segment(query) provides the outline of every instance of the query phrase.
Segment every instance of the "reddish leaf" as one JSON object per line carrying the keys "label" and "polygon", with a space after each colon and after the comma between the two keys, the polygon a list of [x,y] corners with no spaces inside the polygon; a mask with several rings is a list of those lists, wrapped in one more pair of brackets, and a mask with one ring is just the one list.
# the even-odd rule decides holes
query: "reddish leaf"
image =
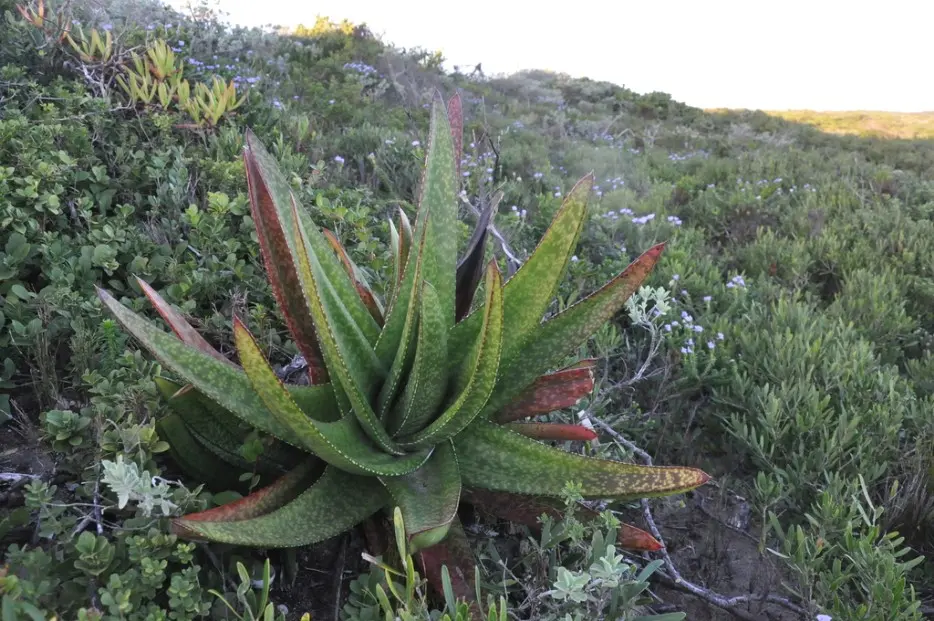
{"label": "reddish leaf", "polygon": [[621,523],[617,535],[617,544],[623,548],[630,550],[652,552],[661,550],[664,546],[649,533],[626,523]]}
{"label": "reddish leaf", "polygon": [[497,414],[495,418],[497,422],[504,423],[534,416],[573,406],[583,397],[593,390],[594,382],[593,369],[596,360],[587,359],[563,370],[541,376],[524,392]]}
{"label": "reddish leaf", "polygon": [[283,179],[268,180],[266,176],[279,174],[271,158],[251,131],[247,130],[244,159],[251,210],[262,254],[272,289],[292,335],[308,366],[309,375],[312,384],[327,382],[327,371],[318,344],[314,323],[303,294],[294,259],[279,211],[286,206],[276,204],[269,183],[287,187]]}
{"label": "reddish leaf", "polygon": [[459,519],[455,518],[450,527],[447,537],[440,543],[420,551],[417,556],[422,568],[421,573],[436,594],[443,597],[441,570],[442,566],[447,566],[455,598],[465,600],[471,607],[471,618],[476,618],[477,609],[475,571],[475,559]]}
{"label": "reddish leaf", "polygon": [[186,321],[184,317],[156,292],[148,283],[137,277],[137,282],[152,304],[179,339],[188,345],[214,357],[219,360],[236,367],[234,363],[226,358],[211,345]]}
{"label": "reddish leaf", "polygon": [[334,233],[327,229],[322,229],[322,231],[341,261],[347,273],[353,282],[360,297],[367,309],[378,325],[382,326],[384,322],[383,311],[377,299],[368,285],[359,273],[359,270],[350,258],[348,253]]}
{"label": "reddish leaf", "polygon": [[504,426],[529,438],[540,440],[571,441],[591,441],[597,439],[597,434],[591,429],[583,425],[551,423],[511,423]]}
{"label": "reddish leaf", "polygon": [[268,486],[230,503],[204,511],[183,516],[184,521],[230,522],[249,519],[264,515],[287,504],[298,496],[321,475],[326,464],[322,460],[312,457]]}
{"label": "reddish leaf", "polygon": [[[543,514],[558,520],[563,515],[563,509],[559,501],[553,499],[541,498],[518,494],[473,488],[465,488],[462,493],[462,501],[472,505],[481,512],[493,517],[524,525],[530,528],[536,535],[540,533],[539,519]],[[617,535],[617,544],[625,549],[650,552],[660,550],[663,546],[649,533],[628,524],[621,523]],[[592,520],[599,517],[600,513],[582,505],[578,505],[578,518],[585,520]]]}

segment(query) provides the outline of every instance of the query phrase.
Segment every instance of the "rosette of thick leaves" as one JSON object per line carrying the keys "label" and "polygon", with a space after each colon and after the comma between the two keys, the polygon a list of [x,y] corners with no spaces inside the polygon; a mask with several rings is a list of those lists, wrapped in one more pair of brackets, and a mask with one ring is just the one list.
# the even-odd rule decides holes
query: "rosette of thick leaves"
{"label": "rosette of thick leaves", "polygon": [[[319,228],[299,205],[274,160],[251,132],[246,135],[245,160],[252,214],[271,286],[292,336],[309,366],[310,385],[282,384],[243,322],[235,317],[233,329],[240,367],[221,355],[145,282],[138,283],[175,334],[166,333],[101,290],[100,298],[122,325],[180,381],[158,380],[173,412],[158,423],[180,465],[206,480],[247,468],[275,478],[273,483],[236,502],[175,520],[175,531],[190,537],[250,546],[287,547],[314,543],[348,530],[381,510],[401,507],[411,550],[418,551],[430,580],[444,563],[459,563],[467,556],[456,510],[463,499],[493,514],[532,525],[540,514],[553,511],[567,481],[578,483],[585,499],[631,499],[684,492],[705,483],[709,476],[694,468],[642,466],[594,458],[562,450],[538,440],[588,440],[596,437],[587,427],[518,421],[573,405],[593,388],[592,360],[566,366],[567,358],[598,328],[615,315],[652,270],[664,246],[652,247],[597,292],[543,322],[584,226],[593,176],[583,177],[568,195],[537,248],[514,276],[504,283],[495,261],[485,262],[485,248],[492,207],[484,213],[462,259],[457,258],[457,198],[462,122],[458,96],[447,107],[436,97],[414,226],[400,210],[398,225],[390,223],[395,268],[384,306],[331,232]],[[238,450],[249,430],[258,430],[269,440],[256,464],[247,464]],[[623,527],[619,540],[631,548],[656,549],[659,543],[635,527]]]}

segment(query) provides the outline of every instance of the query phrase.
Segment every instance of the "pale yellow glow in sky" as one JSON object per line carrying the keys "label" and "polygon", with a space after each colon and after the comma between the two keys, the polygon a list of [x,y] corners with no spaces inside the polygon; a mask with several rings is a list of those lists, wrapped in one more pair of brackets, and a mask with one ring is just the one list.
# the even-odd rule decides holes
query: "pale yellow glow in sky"
{"label": "pale yellow glow in sky", "polygon": [[[934,0],[694,0],[599,0],[589,3],[570,1],[452,0],[220,0],[219,5],[232,22],[246,25],[314,23],[316,15],[367,23],[371,30],[395,45],[442,51],[449,63],[472,67],[480,61],[486,73],[511,72],[522,69],[546,69],[618,83],[638,92],[665,91],[676,99],[700,107],[742,107],[772,109],[934,111]],[[187,0],[170,0],[175,7]]]}

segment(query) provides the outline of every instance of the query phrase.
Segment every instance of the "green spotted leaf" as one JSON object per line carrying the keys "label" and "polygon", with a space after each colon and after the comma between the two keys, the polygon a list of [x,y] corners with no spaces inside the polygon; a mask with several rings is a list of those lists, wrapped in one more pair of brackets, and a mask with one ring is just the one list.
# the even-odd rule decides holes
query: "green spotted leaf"
{"label": "green spotted leaf", "polygon": [[[288,183],[278,168],[274,159],[252,133],[248,133],[246,155],[248,162],[248,176],[252,168],[257,182],[256,199],[251,193],[251,200],[260,200],[254,209],[275,233],[277,245],[282,245],[281,255],[277,255],[287,266],[290,271],[290,285],[296,288],[288,293],[298,298],[302,290],[296,253],[298,236],[293,211],[300,211],[304,240],[315,252],[322,273],[334,290],[334,294],[372,345],[379,336],[379,327],[359,296],[354,284],[322,232],[299,207]],[[305,306],[304,315],[308,317],[307,301],[301,300]],[[313,325],[318,328],[318,322],[314,319]]]}
{"label": "green spotted leaf", "polygon": [[237,471],[231,468],[229,463],[209,451],[192,436],[181,417],[175,412],[171,412],[156,421],[156,430],[160,438],[169,444],[169,453],[183,471],[195,480],[203,482],[214,491],[236,488],[239,484]]}
{"label": "green spotted leaf", "polygon": [[437,445],[428,461],[421,468],[405,476],[380,478],[394,501],[401,509],[412,552],[434,545],[446,537],[450,523],[456,515],[460,497],[461,483],[455,452],[449,441]]}
{"label": "green spotted leaf", "polygon": [[345,416],[351,411],[368,437],[385,452],[402,456],[402,451],[391,438],[375,413],[371,404],[385,376],[384,369],[374,350],[356,324],[344,311],[343,303],[337,297],[321,267],[318,256],[305,235],[306,228],[300,220],[300,215],[293,204],[292,214],[295,221],[296,240],[299,278],[307,301],[315,321],[322,350],[329,372],[340,386],[340,391],[335,386],[335,394]]}
{"label": "green spotted leaf", "polygon": [[174,520],[172,526],[175,533],[190,538],[202,539],[244,546],[275,548],[303,546],[319,542],[339,534],[355,526],[387,504],[389,500],[388,494],[376,478],[357,476],[329,466],[320,477],[293,500],[281,508],[254,518],[234,521],[206,521],[194,519],[188,516]]}
{"label": "green spotted leaf", "polygon": [[422,251],[418,253],[407,252],[401,283],[387,312],[383,332],[376,346],[377,356],[388,367],[396,357],[403,337],[403,330],[410,305],[410,300],[422,287],[415,279],[416,263],[423,263],[419,276],[435,287],[441,307],[440,312],[447,326],[454,325],[455,282],[457,259],[457,186],[453,154],[454,146],[446,111],[440,97],[436,97],[433,104],[425,167],[423,171],[418,199],[418,214],[411,240],[424,240]]}
{"label": "green spotted leaf", "polygon": [[425,281],[422,288],[415,358],[399,407],[401,422],[398,426],[398,434],[403,436],[421,429],[434,419],[444,397],[447,386],[446,366],[447,356],[447,338],[449,327],[445,321],[438,296],[433,286]]}
{"label": "green spotted leaf", "polygon": [[492,423],[477,423],[455,438],[455,445],[464,486],[522,494],[560,497],[567,482],[580,484],[583,497],[589,499],[611,499],[626,500],[680,493],[693,489],[707,482],[710,477],[702,471],[694,468],[645,466],[593,458],[566,452],[528,438]]}
{"label": "green spotted leaf", "polygon": [[[404,318],[404,323],[392,326],[401,330],[398,341],[391,333],[388,324],[377,346],[377,355],[379,355],[380,347],[387,342],[397,342],[398,346],[391,364],[387,379],[381,388],[377,403],[380,419],[388,422],[387,428],[391,434],[395,435],[402,420],[402,415],[395,416],[395,420],[389,420],[391,412],[403,383],[404,378],[408,376],[415,357],[415,346],[417,339],[418,311],[420,300],[418,296],[411,294],[410,289],[413,284],[420,281],[420,273],[421,263],[419,259],[424,243],[423,234],[416,249],[416,257],[413,261],[412,270],[401,285],[406,290],[402,297],[408,304]],[[396,317],[403,316],[397,313]]]}
{"label": "green spotted leaf", "polygon": [[296,467],[267,486],[237,500],[202,512],[186,515],[184,519],[188,521],[213,522],[232,522],[246,520],[268,514],[285,506],[303,492],[321,476],[327,466],[324,461],[308,456]]}
{"label": "green spotted leaf", "polygon": [[98,289],[98,294],[102,302],[127,331],[131,334],[165,366],[204,395],[245,422],[268,434],[293,446],[302,447],[301,443],[289,428],[275,419],[252,388],[245,373],[197,349],[190,347],[124,306],[102,289]]}
{"label": "green spotted leaf", "polygon": [[138,284],[158,312],[180,340],[228,364],[234,365],[203,338],[184,318],[181,314],[175,309],[147,283],[140,278],[136,278]]}
{"label": "green spotted leaf", "polygon": [[511,360],[506,360],[505,353],[501,365],[501,376],[510,378],[510,382],[501,382],[487,407],[487,414],[493,414],[501,409],[536,381],[540,375],[557,366],[621,309],[634,292],[640,287],[656,264],[664,248],[663,243],[652,247],[639,257],[620,274],[596,292],[538,326],[533,336]]}
{"label": "green spotted leaf", "polygon": [[[537,330],[567,270],[586,221],[587,202],[595,178],[590,174],[581,179],[567,195],[560,209],[538,245],[529,258],[506,283],[504,294],[505,316],[505,338],[503,348],[503,362],[508,366],[522,358],[521,352],[524,346],[535,339]],[[479,329],[480,313],[476,311],[456,326],[451,339],[455,350]]]}
{"label": "green spotted leaf", "polygon": [[334,466],[351,473],[376,475],[395,476],[409,473],[423,465],[430,454],[427,450],[398,457],[385,453],[371,443],[354,417],[346,416],[335,422],[314,421],[304,414],[272,370],[252,336],[240,320],[235,320],[234,329],[235,342],[245,371],[253,388],[268,409],[281,425],[285,426],[304,448]]}
{"label": "green spotted leaf", "polygon": [[293,236],[292,222],[286,210],[290,203],[291,191],[274,160],[262,144],[251,131],[247,130],[245,138],[244,161],[252,216],[271,287],[291,333],[308,365],[312,383],[327,382],[327,371],[317,342],[315,325],[302,294],[291,240]]}
{"label": "green spotted leaf", "polygon": [[422,431],[400,441],[401,446],[418,448],[426,447],[455,436],[472,423],[485,406],[496,384],[503,338],[503,295],[502,278],[494,260],[488,264],[486,279],[486,302],[484,306],[484,320],[482,329],[463,371],[459,376],[464,379],[454,385],[459,390],[458,397],[438,418]]}
{"label": "green spotted leaf", "polygon": [[[233,466],[242,471],[252,469],[252,465],[238,452],[248,431],[240,428],[238,419],[220,421],[205,409],[196,390],[191,385],[181,386],[162,378],[155,378],[156,383],[163,395],[169,394],[168,401],[169,406],[182,419],[188,431],[199,444],[227,464],[227,467]],[[261,471],[270,472],[268,460],[264,460],[259,465]]]}

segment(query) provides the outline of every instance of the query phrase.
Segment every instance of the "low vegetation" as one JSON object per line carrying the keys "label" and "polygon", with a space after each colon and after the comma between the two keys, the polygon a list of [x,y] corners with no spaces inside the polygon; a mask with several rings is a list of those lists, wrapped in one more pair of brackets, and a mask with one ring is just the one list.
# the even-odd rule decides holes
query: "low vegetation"
{"label": "low vegetation", "polygon": [[934,528],[934,263],[934,142],[896,128],[899,139],[832,133],[762,112],[698,111],[659,93],[640,95],[620,86],[534,70],[500,78],[443,72],[439,54],[393,48],[358,25],[321,20],[291,31],[226,27],[207,5],[182,15],[148,1],[0,2],[0,620],[370,619],[807,619],[914,620],[933,612],[931,539]]}

